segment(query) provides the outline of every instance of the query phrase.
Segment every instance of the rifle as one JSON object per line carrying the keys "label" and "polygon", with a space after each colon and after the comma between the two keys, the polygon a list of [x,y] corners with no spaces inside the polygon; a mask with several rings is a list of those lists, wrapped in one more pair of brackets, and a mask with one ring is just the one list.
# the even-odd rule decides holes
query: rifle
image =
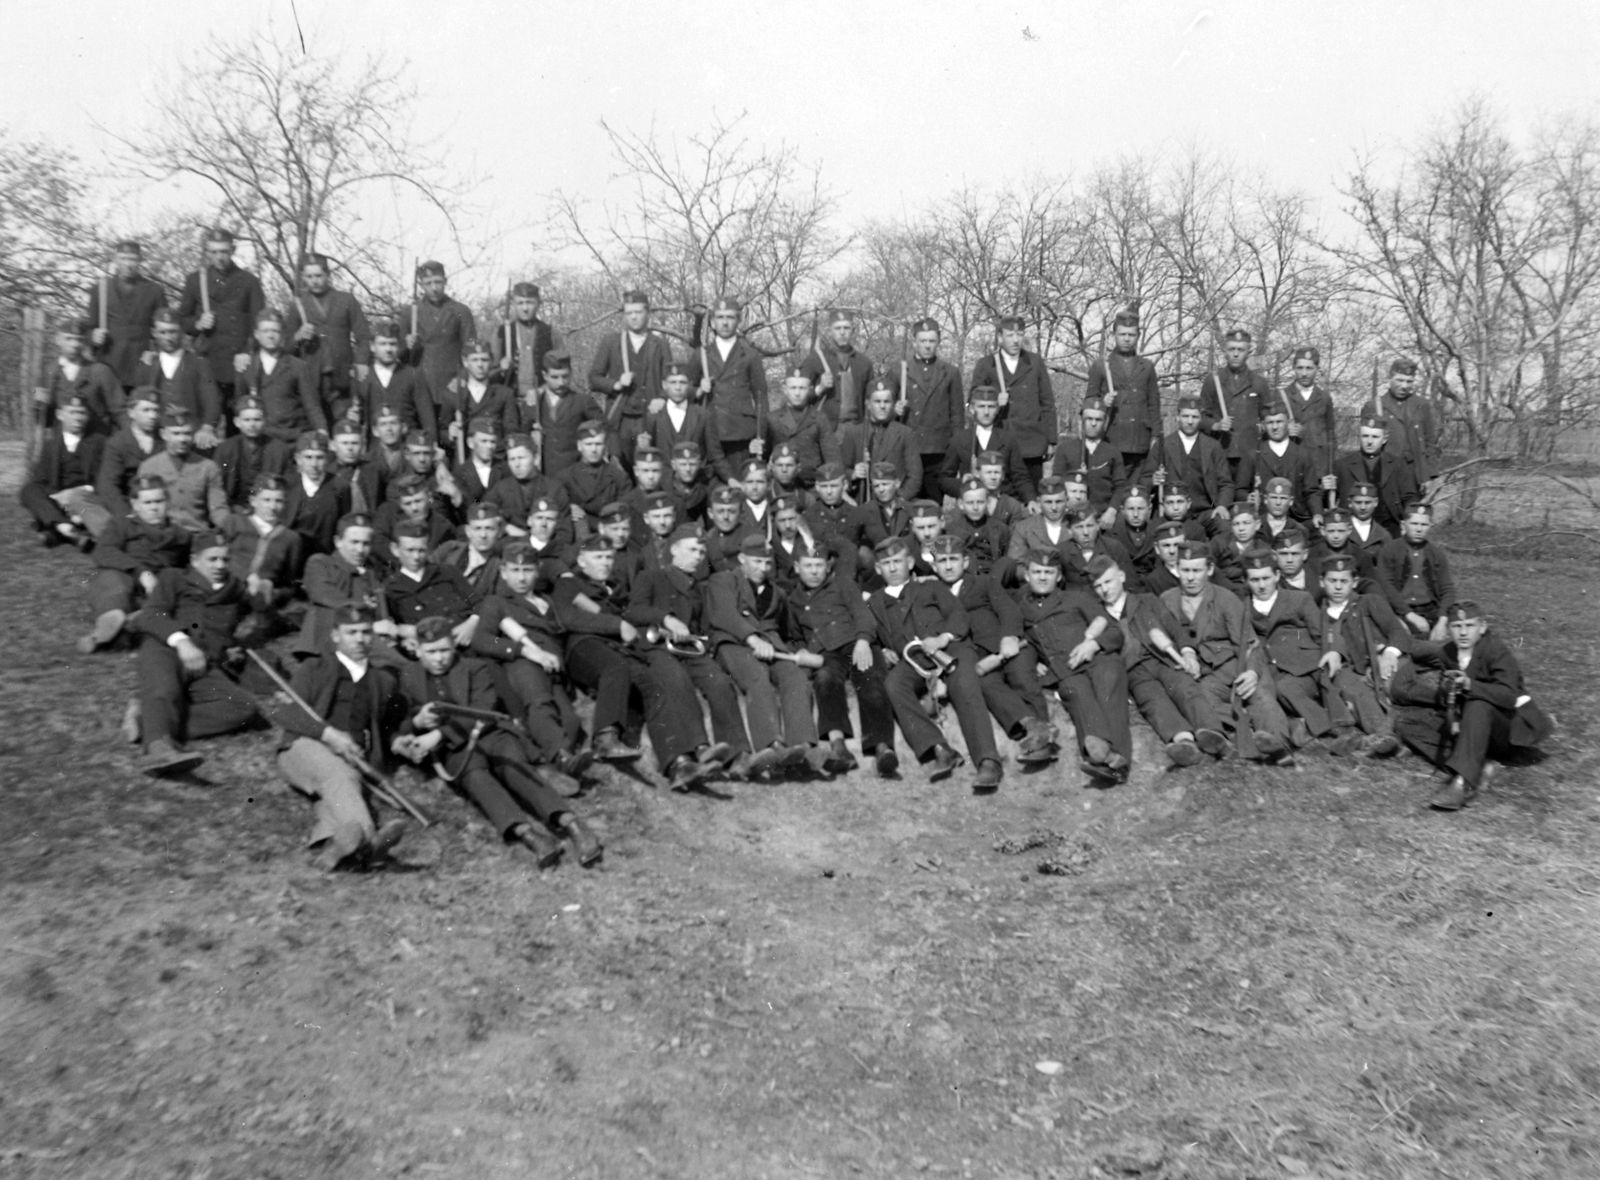
{"label": "rifle", "polygon": [[[1369,670],[1373,689],[1382,710],[1388,715],[1390,709],[1387,690],[1379,670],[1378,648],[1373,636],[1369,619],[1358,610],[1358,616],[1369,661]],[[1359,608],[1359,599],[1352,599],[1351,604],[1353,608]]]}
{"label": "rifle", "polygon": [[[392,807],[407,812],[426,827],[431,825],[431,819],[404,796],[389,777],[381,773],[364,758],[356,755],[352,764],[368,781],[374,795]],[[255,649],[248,649],[247,654],[256,664],[290,700],[307,714],[312,720],[325,727],[327,723]]]}

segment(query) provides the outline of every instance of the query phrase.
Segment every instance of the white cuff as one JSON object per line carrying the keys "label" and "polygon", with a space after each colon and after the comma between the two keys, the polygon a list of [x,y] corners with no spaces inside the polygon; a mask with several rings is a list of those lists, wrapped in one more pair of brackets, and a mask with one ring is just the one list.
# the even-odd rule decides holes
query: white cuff
{"label": "white cuff", "polygon": [[181,642],[189,638],[188,634],[182,630],[178,630],[168,637],[166,642],[169,647],[176,649]]}

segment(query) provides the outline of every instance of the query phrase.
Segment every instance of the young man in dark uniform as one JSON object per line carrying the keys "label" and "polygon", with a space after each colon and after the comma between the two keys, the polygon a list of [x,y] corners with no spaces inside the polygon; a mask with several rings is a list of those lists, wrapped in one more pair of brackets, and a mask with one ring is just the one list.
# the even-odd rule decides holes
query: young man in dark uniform
{"label": "young man in dark uniform", "polygon": [[864,417],[865,394],[872,384],[874,369],[871,360],[854,347],[855,319],[851,312],[840,310],[828,313],[828,335],[819,337],[796,367],[810,382],[817,412],[823,421],[824,433],[836,433],[841,427],[860,422]]}
{"label": "young man in dark uniform", "polygon": [[511,294],[511,320],[498,326],[489,341],[495,370],[503,381],[511,386],[521,401],[543,386],[548,353],[566,349],[560,332],[540,317],[542,294],[539,286],[533,282],[520,281],[514,284]]}
{"label": "young man in dark uniform", "polygon": [[1047,460],[1051,458],[1059,430],[1054,390],[1044,358],[1023,348],[1024,319],[1019,316],[1005,316],[997,324],[998,346],[994,353],[984,355],[976,362],[968,384],[969,392],[985,385],[994,387],[998,393],[1002,423],[1016,440],[1031,482],[1037,486]]}
{"label": "young man in dark uniform", "polygon": [[[1107,410],[1098,400],[1086,398],[1080,409],[1080,432],[1078,436],[1062,435],[1058,441],[1051,467],[1052,474],[1065,477],[1072,473],[1081,473],[1087,490],[1089,504],[1098,515],[1103,527],[1109,529],[1115,522],[1117,511],[1130,489],[1131,475],[1123,453],[1117,445],[1106,438]],[[1148,449],[1138,457],[1140,464],[1148,455]]]}
{"label": "young man in dark uniform", "polygon": [[[736,335],[741,309],[737,302],[724,296],[711,309],[712,339],[699,345],[689,365],[690,384],[698,390],[698,399],[713,412],[717,435],[730,468],[736,468],[747,458],[765,456],[764,422],[769,394],[762,355],[752,344]],[[663,445],[658,436],[655,445]]]}
{"label": "young man in dark uniform", "polygon": [[[162,285],[142,274],[142,247],[137,241],[121,240],[113,247],[113,274],[90,287],[87,318],[92,325],[90,340],[95,353],[116,375],[125,391],[143,383],[137,376],[137,367],[143,354],[150,348],[152,320],[157,311],[166,309],[166,291]],[[98,327],[103,318],[105,328]]]}
{"label": "young man in dark uniform", "polygon": [[610,451],[617,460],[630,467],[646,415],[664,404],[664,382],[668,365],[673,362],[671,347],[664,336],[650,329],[650,299],[643,291],[633,290],[622,294],[622,328],[602,337],[594,353],[588,376],[588,389],[603,399]]}
{"label": "young man in dark uniform", "polygon": [[251,363],[251,336],[267,303],[258,277],[234,264],[235,237],[229,230],[217,228],[207,232],[203,245],[205,260],[200,270],[188,274],[176,313],[185,333],[194,338],[194,351],[208,360],[225,412],[232,412],[235,394],[241,384],[239,374]]}
{"label": "young man in dark uniform", "polygon": [[[1089,366],[1084,394],[1085,403],[1097,399],[1109,417],[1105,436],[1111,447],[1120,453],[1123,467],[1128,471],[1137,471],[1148,455],[1152,441],[1161,435],[1162,421],[1159,387],[1155,365],[1137,352],[1140,325],[1138,312],[1124,307],[1116,313],[1113,323],[1114,348],[1105,358],[1096,358]],[[1060,465],[1058,446],[1057,474],[1065,474]]]}
{"label": "young man in dark uniform", "polygon": [[942,497],[942,469],[953,440],[964,424],[964,401],[959,369],[936,355],[941,335],[937,321],[926,317],[912,325],[913,340],[910,360],[888,367],[886,378],[896,394],[894,412],[915,435],[924,477],[922,486],[915,494],[937,500]]}
{"label": "young man in dark uniform", "polygon": [[194,441],[197,449],[209,455],[223,438],[225,423],[224,407],[211,368],[205,361],[183,345],[181,325],[175,313],[163,307],[155,311],[151,331],[154,337],[155,353],[148,365],[141,360],[134,365],[135,386],[156,389],[163,411],[172,404],[184,408],[198,425]]}
{"label": "young man in dark uniform", "polygon": [[1221,445],[1200,431],[1202,420],[1201,402],[1186,396],[1178,401],[1176,409],[1176,429],[1162,438],[1146,458],[1139,482],[1163,489],[1181,487],[1190,501],[1190,513],[1204,519],[1208,535],[1221,531],[1235,497],[1236,486],[1230,465]]}
{"label": "young man in dark uniform", "polygon": [[430,391],[437,397],[459,376],[466,346],[477,338],[475,320],[469,308],[446,294],[446,270],[438,261],[425,261],[416,270],[416,279],[422,290],[422,297],[413,302],[402,325],[405,330],[405,360],[423,373]]}
{"label": "young man in dark uniform", "polygon": [[1260,436],[1258,427],[1261,409],[1271,398],[1271,390],[1265,376],[1250,369],[1248,363],[1253,338],[1247,330],[1235,328],[1224,336],[1225,365],[1205,377],[1200,389],[1201,429],[1222,447],[1228,464],[1230,481],[1234,487],[1246,487],[1248,480],[1241,480],[1240,467],[1255,450]]}
{"label": "young man in dark uniform", "polygon": [[56,424],[45,437],[19,493],[20,503],[33,517],[45,545],[52,546],[67,542],[86,550],[111,521],[111,513],[94,494],[93,483],[100,466],[105,439],[101,436],[87,434],[88,408],[82,396],[72,395],[55,409]]}
{"label": "young man in dark uniform", "polygon": [[1285,388],[1282,399],[1287,403],[1290,416],[1289,434],[1304,451],[1310,468],[1319,479],[1330,472],[1337,452],[1337,420],[1334,402],[1329,391],[1316,382],[1321,353],[1314,347],[1299,347],[1292,354],[1293,382]]}
{"label": "young man in dark uniform", "polygon": [[157,586],[157,575],[166,568],[184,568],[190,561],[190,535],[167,518],[168,495],[165,483],[157,476],[136,477],[130,490],[131,510],[127,515],[114,515],[94,546],[92,557],[97,570],[88,582],[89,601],[96,620],[93,630],[77,642],[77,650],[86,655],[106,646],[118,637],[128,616]]}
{"label": "young man in dark uniform", "polygon": [[1390,536],[1395,535],[1409,505],[1421,499],[1421,490],[1414,478],[1411,465],[1387,449],[1388,425],[1384,418],[1367,415],[1361,419],[1358,449],[1336,460],[1333,477],[1324,477],[1323,484],[1325,491],[1331,482],[1337,490],[1339,502],[1355,509],[1355,500],[1362,494],[1357,485],[1370,486],[1377,498],[1376,510],[1372,518]]}
{"label": "young man in dark uniform", "polygon": [[1446,632],[1446,613],[1457,597],[1448,559],[1443,549],[1427,539],[1433,521],[1429,505],[1418,503],[1408,507],[1400,529],[1401,535],[1385,543],[1378,553],[1374,581],[1394,611],[1416,637],[1442,641]]}
{"label": "young man in dark uniform", "polygon": [[[324,255],[313,253],[307,256],[300,267],[301,289],[291,300],[283,326],[292,343],[292,352],[300,360],[309,380],[316,385],[318,396],[333,423],[348,417],[354,398],[351,390],[365,384],[371,348],[371,333],[364,310],[352,293],[332,288],[329,262]],[[370,419],[357,419],[370,426]]]}

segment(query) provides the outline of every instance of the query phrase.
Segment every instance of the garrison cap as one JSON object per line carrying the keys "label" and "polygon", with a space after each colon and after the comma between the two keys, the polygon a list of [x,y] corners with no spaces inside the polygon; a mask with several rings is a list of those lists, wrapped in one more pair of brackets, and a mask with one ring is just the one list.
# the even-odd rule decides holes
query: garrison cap
{"label": "garrison cap", "polygon": [[877,560],[882,560],[907,555],[909,551],[909,547],[905,539],[899,536],[890,536],[876,543],[874,547],[874,555]]}
{"label": "garrison cap", "polygon": [[309,266],[314,266],[324,270],[330,270],[330,264],[326,255],[318,252],[308,252],[301,260],[300,266],[302,270]]}
{"label": "garrison cap", "polygon": [[1321,563],[1320,567],[1322,575],[1332,572],[1354,572],[1356,565],[1355,558],[1348,554],[1334,554],[1326,557]]}
{"label": "garrison cap", "polygon": [[646,444],[637,447],[634,457],[635,466],[641,462],[661,462],[663,458],[662,450],[652,445]]}
{"label": "garrison cap", "polygon": [[1088,522],[1098,522],[1098,514],[1092,507],[1085,505],[1069,510],[1064,516],[1065,521],[1070,526]]}
{"label": "garrison cap", "polygon": [[487,356],[491,355],[493,350],[488,342],[480,338],[469,341],[462,349],[462,357],[469,357],[475,355],[482,355]]}
{"label": "garrison cap", "polygon": [[1334,508],[1326,510],[1323,517],[1324,524],[1334,523],[1339,524],[1350,524],[1353,520],[1353,515],[1347,508]]}
{"label": "garrison cap", "polygon": [[251,484],[251,495],[263,491],[282,491],[287,487],[286,480],[280,475],[270,472],[259,472]]}
{"label": "garrison cap", "polygon": [[253,322],[258,326],[269,323],[275,323],[281,326],[284,322],[284,315],[272,306],[267,306],[257,313]]}
{"label": "garrison cap", "polygon": [[744,503],[744,496],[738,489],[728,486],[723,486],[716,489],[711,493],[710,500],[711,504],[722,506],[736,506]]}
{"label": "garrison cap", "polygon": [[422,262],[417,268],[416,275],[419,279],[434,277],[444,278],[446,273],[441,262],[430,260]]}
{"label": "garrison cap", "polygon": [[395,526],[394,535],[396,539],[404,538],[415,539],[428,539],[428,528],[425,522],[419,521],[405,520]]}
{"label": "garrison cap", "polygon": [[360,604],[350,604],[334,608],[332,620],[334,626],[368,624],[373,623],[377,617],[373,608]]}
{"label": "garrison cap", "polygon": [[413,430],[405,435],[403,442],[406,447],[426,447],[431,450],[433,446],[433,441],[425,432],[418,430]]}
{"label": "garrison cap", "polygon": [[164,306],[157,309],[152,315],[152,325],[159,324],[167,324],[180,326],[180,322],[174,310]]}
{"label": "garrison cap", "polygon": [[[160,404],[161,399],[159,391],[150,386],[140,386],[130,392],[127,399],[130,404],[141,402],[149,402],[155,404]],[[245,399],[255,401],[253,408],[259,409],[263,408],[258,399]],[[237,408],[243,409],[245,404],[241,400]]]}
{"label": "garrison cap", "polygon": [[752,471],[766,473],[766,464],[764,460],[757,458],[748,458],[741,462],[737,470],[738,477],[742,479]]}
{"label": "garrison cap", "polygon": [[800,504],[797,496],[790,494],[777,497],[772,503],[772,509],[774,513],[793,510],[797,513],[800,511]]}
{"label": "garrison cap", "polygon": [[700,459],[702,455],[700,444],[692,442],[681,442],[674,445],[672,449],[672,459]]}
{"label": "garrison cap", "polygon": [[771,556],[771,548],[764,534],[751,532],[744,535],[740,541],[739,552],[741,557],[753,557],[762,558]]}
{"label": "garrison cap", "polygon": [[1410,504],[1406,507],[1402,515],[1402,520],[1408,520],[1414,516],[1420,515],[1431,521],[1433,514],[1432,506],[1421,501]]}
{"label": "garrison cap", "polygon": [[1233,503],[1229,509],[1228,514],[1230,519],[1237,519],[1246,516],[1253,517],[1257,516],[1256,509],[1247,499]]}
{"label": "garrison cap", "polygon": [[1091,580],[1096,580],[1112,569],[1120,568],[1110,555],[1100,554],[1093,558],[1088,564],[1087,570]]}
{"label": "garrison cap", "polygon": [[671,497],[663,492],[656,492],[646,496],[644,502],[644,512],[650,512],[664,509],[676,509]]}
{"label": "garrison cap", "polygon": [[1291,524],[1283,529],[1271,542],[1271,548],[1275,551],[1280,551],[1296,545],[1308,545],[1308,538],[1306,532],[1297,525]]}
{"label": "garrison cap", "polygon": [[232,231],[220,226],[212,226],[205,231],[204,240],[208,242],[224,242],[230,244],[235,243],[236,239]]}
{"label": "garrison cap", "polygon": [[925,317],[915,321],[911,326],[913,334],[930,331],[936,334],[942,334],[942,330],[938,321],[931,317]]}
{"label": "garrison cap", "polygon": [[565,349],[552,349],[547,351],[544,357],[544,367],[546,371],[553,370],[571,370],[571,356]]}
{"label": "garrison cap", "polygon": [[87,336],[95,325],[90,320],[76,317],[71,317],[61,321],[57,325],[56,331],[60,333],[74,335],[82,337]]}
{"label": "garrison cap", "polygon": [[1386,417],[1380,414],[1368,412],[1362,415],[1360,419],[1360,425],[1363,427],[1373,427],[1387,429],[1388,421]]}
{"label": "garrison cap", "polygon": [[739,302],[730,296],[724,294],[716,300],[711,309],[712,313],[729,312],[738,315],[742,313],[742,308]]}
{"label": "garrison cap", "polygon": [[498,521],[503,519],[503,515],[498,505],[488,501],[479,501],[472,504],[466,514],[466,521],[471,522],[486,520],[493,520]]}
{"label": "garrison cap", "polygon": [[697,526],[691,523],[684,523],[678,525],[669,536],[669,544],[675,544],[681,541],[690,539],[697,540],[703,540],[703,536]]}
{"label": "garrison cap", "polygon": [[336,524],[335,536],[340,537],[350,528],[354,527],[373,528],[373,519],[369,514],[358,512],[350,512],[340,517]]}
{"label": "garrison cap", "polygon": [[1268,494],[1280,494],[1293,495],[1294,488],[1292,483],[1289,479],[1281,477],[1274,477],[1267,480],[1263,490]]}
{"label": "garrison cap", "polygon": [[142,246],[138,241],[131,239],[121,239],[113,247],[113,254],[124,254],[142,258]]}
{"label": "garrison cap", "polygon": [[1210,562],[1212,558],[1211,552],[1207,544],[1201,541],[1193,540],[1187,540],[1180,545],[1178,553],[1179,561],[1188,560],[1203,559]]}
{"label": "garrison cap", "polygon": [[579,552],[615,552],[608,538],[597,533],[593,533],[586,537],[578,546]]}
{"label": "garrison cap", "polygon": [[664,376],[668,379],[681,377],[686,380],[689,378],[689,366],[682,362],[674,361],[668,363],[665,368]]}
{"label": "garrison cap", "polygon": [[419,643],[432,643],[454,638],[452,626],[448,619],[435,615],[421,619],[416,626],[416,638]]}
{"label": "garrison cap", "polygon": [[1058,570],[1063,568],[1062,556],[1058,550],[1051,548],[1036,547],[1028,550],[1026,557],[1027,565],[1032,566],[1036,565],[1053,567]]}
{"label": "garrison cap", "polygon": [[88,400],[80,393],[68,393],[59,400],[57,408],[75,408],[89,410]]}
{"label": "garrison cap", "polygon": [[854,324],[856,320],[855,314],[846,309],[840,308],[830,311],[828,317],[828,323],[831,326],[841,323],[847,323]]}
{"label": "garrison cap", "polygon": [[1052,474],[1041,477],[1037,485],[1037,491],[1040,496],[1056,494],[1063,494],[1065,490],[1065,480],[1060,476]]}
{"label": "garrison cap", "polygon": [[548,497],[538,497],[529,505],[529,516],[538,513],[549,513],[559,515],[560,510],[556,501]]}
{"label": "garrison cap", "polygon": [[917,500],[911,504],[911,515],[913,519],[939,519],[941,515],[941,510],[939,505],[930,500]]}
{"label": "garrison cap", "polygon": [[1241,328],[1235,328],[1228,331],[1224,337],[1225,342],[1240,342],[1249,343],[1254,339],[1248,330]]}
{"label": "garrison cap", "polygon": [[1244,554],[1242,561],[1243,568],[1247,571],[1264,570],[1276,571],[1276,562],[1270,552],[1252,550]]}
{"label": "garrison cap", "polygon": [[988,489],[983,483],[980,476],[970,473],[960,479],[960,490],[962,494],[970,490],[981,490],[987,494]]}
{"label": "garrison cap", "polygon": [[403,334],[399,324],[393,319],[378,319],[372,323],[371,328],[373,338],[399,339]]}
{"label": "garrison cap", "polygon": [[794,459],[798,459],[798,455],[796,447],[790,442],[785,441],[773,449],[772,456],[773,460],[785,457]]}
{"label": "garrison cap", "polygon": [[520,432],[513,432],[506,437],[506,447],[508,451],[514,449],[525,449],[533,453],[535,449],[531,434]]}
{"label": "garrison cap", "polygon": [[1157,526],[1153,533],[1153,541],[1159,541],[1174,539],[1182,540],[1187,537],[1183,523],[1178,521],[1167,521]]}
{"label": "garrison cap", "polygon": [[973,388],[968,397],[969,404],[981,401],[988,402],[998,401],[999,393],[996,387],[986,384],[982,384]]}
{"label": "garrison cap", "polygon": [[335,423],[330,433],[332,438],[347,437],[361,437],[363,432],[360,424],[346,416]]}
{"label": "garrison cap", "polygon": [[1166,485],[1163,494],[1163,500],[1168,501],[1178,498],[1185,500],[1192,500],[1192,496],[1188,488],[1180,483],[1171,483]]}
{"label": "garrison cap", "polygon": [[896,390],[885,377],[880,376],[874,380],[869,391],[869,395],[884,392],[894,394]]}
{"label": "garrison cap", "polygon": [[1192,395],[1183,395],[1177,401],[1175,407],[1176,411],[1188,410],[1192,409],[1197,411],[1201,409],[1200,399],[1196,396]]}
{"label": "garrison cap", "polygon": [[601,507],[597,515],[602,522],[608,523],[618,520],[630,519],[630,511],[622,502],[614,501],[608,503]]}
{"label": "garrison cap", "polygon": [[940,535],[931,542],[930,548],[935,557],[964,555],[966,551],[966,543],[960,538],[949,535]]}
{"label": "garrison cap", "polygon": [[578,427],[576,433],[577,439],[581,440],[598,437],[603,438],[605,434],[605,424],[597,419],[585,419]]}
{"label": "garrison cap", "polygon": [[519,281],[512,286],[512,298],[541,299],[542,295],[540,287],[535,283],[524,281]]}
{"label": "garrison cap", "polygon": [[329,447],[329,439],[323,432],[315,430],[308,430],[301,433],[297,438],[294,450],[296,454],[318,451],[326,452]]}
{"label": "garrison cap", "polygon": [[1273,417],[1289,417],[1289,410],[1282,400],[1278,399],[1262,405],[1259,415],[1262,420]]}
{"label": "garrison cap", "polygon": [[162,415],[161,422],[162,427],[194,426],[194,416],[187,407],[176,404],[169,404],[165,409]]}
{"label": "garrison cap", "polygon": [[803,534],[796,537],[797,545],[794,555],[796,561],[803,559],[816,559],[827,560],[830,556],[828,550],[818,541],[814,538],[807,539]]}
{"label": "garrison cap", "polygon": [[623,306],[630,304],[643,304],[648,307],[651,303],[649,294],[639,289],[631,289],[623,292],[620,301]]}
{"label": "garrison cap", "polygon": [[1391,375],[1397,374],[1414,375],[1418,369],[1416,362],[1408,358],[1397,358],[1391,362],[1389,369]]}
{"label": "garrison cap", "polygon": [[520,539],[509,541],[502,549],[501,558],[502,566],[513,565],[531,565],[536,564],[537,560],[531,547],[527,542]]}
{"label": "garrison cap", "polygon": [[1086,474],[1080,470],[1074,470],[1066,473],[1060,477],[1063,481],[1063,485],[1077,485],[1086,487],[1087,481]]}
{"label": "garrison cap", "polygon": [[1005,466],[1005,457],[1001,452],[993,450],[986,450],[977,454],[975,465],[980,468],[987,466]]}
{"label": "garrison cap", "polygon": [[1101,412],[1106,412],[1106,407],[1104,401],[1098,396],[1093,396],[1084,398],[1080,408],[1080,415],[1086,412],[1093,410]]}
{"label": "garrison cap", "polygon": [[1113,321],[1114,327],[1129,327],[1138,328],[1140,324],[1140,317],[1137,303],[1117,309]]}
{"label": "garrison cap", "polygon": [[812,380],[811,375],[801,366],[797,365],[793,365],[786,368],[784,378],[785,381],[798,380],[802,380],[810,384]]}
{"label": "garrison cap", "polygon": [[227,548],[229,544],[228,540],[219,530],[207,527],[199,530],[191,534],[191,553],[196,555],[206,550],[217,548]]}
{"label": "garrison cap", "polygon": [[1379,494],[1377,486],[1369,482],[1358,482],[1352,485],[1350,493],[1352,498],[1357,497],[1366,497],[1377,498]]}
{"label": "garrison cap", "polygon": [[1446,620],[1450,622],[1484,618],[1484,610],[1473,600],[1462,600],[1449,607],[1445,612]]}
{"label": "garrison cap", "polygon": [[1317,347],[1311,346],[1304,346],[1295,349],[1292,354],[1292,363],[1308,359],[1315,365],[1320,365],[1320,353]]}
{"label": "garrison cap", "polygon": [[894,462],[883,461],[872,463],[870,471],[870,477],[872,481],[898,481],[900,477],[899,469]]}
{"label": "garrison cap", "polygon": [[841,463],[833,462],[827,462],[818,467],[815,474],[815,481],[819,483],[836,481],[846,478],[847,472],[845,468]]}
{"label": "garrison cap", "polygon": [[1022,315],[1007,315],[997,318],[997,328],[1002,331],[1009,330],[1025,330],[1026,322]]}
{"label": "garrison cap", "polygon": [[501,437],[503,427],[500,420],[484,416],[472,418],[468,425],[468,434],[482,434],[491,435],[497,439]]}
{"label": "garrison cap", "polygon": [[160,490],[166,493],[167,489],[166,482],[159,476],[152,474],[134,476],[130,486],[134,493],[151,490]]}

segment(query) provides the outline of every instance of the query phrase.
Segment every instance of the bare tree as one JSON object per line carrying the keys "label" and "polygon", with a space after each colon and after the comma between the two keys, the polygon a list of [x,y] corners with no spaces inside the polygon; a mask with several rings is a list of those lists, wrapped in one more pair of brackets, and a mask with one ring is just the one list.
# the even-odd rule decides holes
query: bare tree
{"label": "bare tree", "polygon": [[42,141],[14,140],[0,129],[0,302],[13,307],[26,304],[58,310],[81,309],[83,287],[104,252],[104,245],[85,208],[87,190],[78,158]]}
{"label": "bare tree", "polygon": [[586,253],[618,293],[630,286],[645,287],[659,300],[686,309],[702,307],[725,292],[743,300],[758,331],[768,328],[770,352],[792,348],[803,312],[835,294],[824,273],[851,243],[832,228],[836,205],[817,168],[804,163],[790,144],[758,148],[740,129],[744,115],[731,120],[716,118],[707,132],[682,137],[624,131],[603,123],[626,198],[595,204],[566,191],[552,194],[549,218],[554,244]]}
{"label": "bare tree", "polygon": [[[254,33],[236,42],[212,39],[193,63],[156,95],[147,132],[121,141],[125,166],[137,175],[159,182],[186,175],[205,183],[213,193],[218,217],[253,245],[258,265],[287,289],[293,289],[301,259],[313,250],[330,255],[368,295],[396,303],[407,287],[396,283],[402,251],[399,208],[420,206],[438,220],[464,260],[468,251],[456,222],[461,200],[473,188],[473,180],[447,168],[435,144],[415,138],[410,124],[416,93],[404,67],[392,67],[381,57],[369,56],[352,65],[330,56],[309,55],[270,34]],[[396,210],[394,224],[375,228],[372,213],[386,196]]]}

